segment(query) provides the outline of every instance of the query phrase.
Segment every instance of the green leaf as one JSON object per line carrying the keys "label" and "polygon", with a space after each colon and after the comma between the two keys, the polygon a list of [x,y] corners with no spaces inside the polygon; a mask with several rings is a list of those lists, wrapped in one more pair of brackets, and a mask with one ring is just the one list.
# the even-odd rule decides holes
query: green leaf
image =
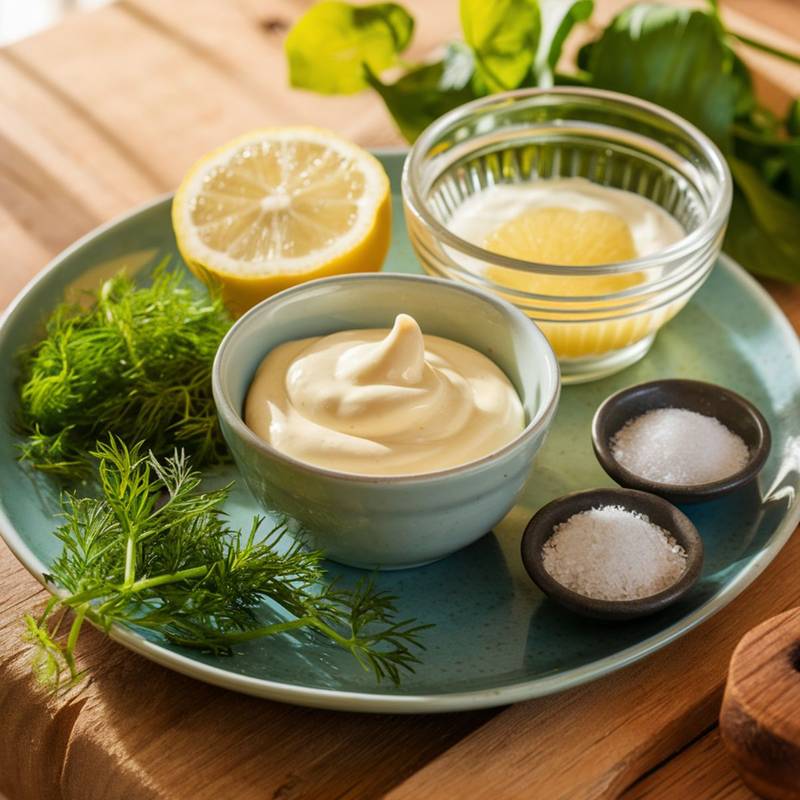
{"label": "green leaf", "polygon": [[595,86],[630,94],[652,101],[676,112],[695,124],[720,144],[726,147],[737,103],[742,97],[741,76],[734,74],[735,62],[724,40],[725,34],[715,17],[701,11],[653,4],[637,4],[626,9],[616,17],[583,58]]}
{"label": "green leaf", "polygon": [[540,34],[540,14],[537,0],[461,0],[460,5],[461,22],[465,40],[474,53],[475,63],[474,89],[479,94],[510,90],[522,85],[532,66]]}
{"label": "green leaf", "polygon": [[724,247],[726,251],[750,271],[759,276],[789,282],[800,282],[800,207],[768,186],[756,168],[736,158],[730,158],[729,162],[736,184],[736,189]]}
{"label": "green leaf", "polygon": [[577,23],[589,19],[594,9],[594,0],[540,0],[541,30],[534,65],[536,84],[540,86],[552,86],[554,82],[553,72],[559,60],[564,41]]}
{"label": "green leaf", "polygon": [[590,41],[581,46],[577,52],[575,61],[577,68],[583,72],[588,72],[589,67],[591,60],[591,54],[596,42]]}
{"label": "green leaf", "polygon": [[733,51],[729,51],[732,62],[731,74],[737,83],[737,91],[735,109],[735,116],[738,117],[750,114],[756,111],[757,105],[750,71],[742,59]]}
{"label": "green leaf", "polygon": [[404,137],[409,141],[414,141],[424,128],[444,113],[476,97],[471,87],[471,81],[474,71],[472,53],[464,44],[455,43],[450,45],[443,60],[434,64],[421,66],[411,71],[394,83],[388,85],[381,82],[379,78],[371,73],[367,75],[368,82],[381,96]]}
{"label": "green leaf", "polygon": [[794,99],[788,109],[785,123],[788,133],[792,136],[800,136],[800,99]]}
{"label": "green leaf", "polygon": [[376,75],[396,64],[398,55],[409,45],[414,27],[413,17],[401,6],[392,2],[358,6],[332,0],[327,0],[312,7],[295,25],[286,38],[285,47],[289,65],[289,77],[292,86],[327,94],[352,94],[367,87],[365,67]]}
{"label": "green leaf", "polygon": [[746,121],[734,125],[734,153],[736,157],[751,164],[760,171],[762,177],[773,189],[800,202],[800,137],[786,138],[779,129],[776,131],[760,129]]}
{"label": "green leaf", "polygon": [[[800,204],[800,138],[795,138],[791,149],[787,146],[784,150],[784,155],[785,173],[788,178],[788,194],[796,201]],[[796,213],[800,216],[800,207],[799,205]]]}

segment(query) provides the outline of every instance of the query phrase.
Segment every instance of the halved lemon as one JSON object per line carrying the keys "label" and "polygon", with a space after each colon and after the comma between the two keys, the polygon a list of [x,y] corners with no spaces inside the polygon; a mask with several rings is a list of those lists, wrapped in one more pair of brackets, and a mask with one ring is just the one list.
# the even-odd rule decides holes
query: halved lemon
{"label": "halved lemon", "polygon": [[225,303],[237,316],[269,295],[305,281],[337,274],[380,270],[392,236],[389,179],[379,162],[368,152],[328,131],[307,127],[259,129],[237,138],[201,159],[188,172],[173,199],[172,218],[178,247],[188,266],[201,278],[220,287]]}
{"label": "halved lemon", "polygon": [[[537,263],[575,267],[617,263],[635,259],[637,253],[630,229],[626,221],[617,215],[603,211],[581,211],[560,207],[540,207],[525,211],[501,225],[487,236],[483,247],[496,253]],[[568,275],[549,275],[521,272],[500,267],[491,267],[488,271],[491,278],[502,285],[512,288],[542,294],[571,297],[609,294],[641,283],[645,276],[639,273],[600,275],[581,275],[578,270]]]}

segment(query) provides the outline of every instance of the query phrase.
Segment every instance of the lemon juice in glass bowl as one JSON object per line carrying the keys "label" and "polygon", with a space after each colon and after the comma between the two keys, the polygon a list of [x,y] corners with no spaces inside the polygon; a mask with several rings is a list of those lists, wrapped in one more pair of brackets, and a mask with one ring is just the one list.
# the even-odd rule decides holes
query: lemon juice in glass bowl
{"label": "lemon juice in glass bowl", "polygon": [[525,90],[494,96],[462,106],[436,121],[419,137],[406,162],[403,178],[405,212],[411,240],[425,271],[489,289],[515,304],[540,326],[557,353],[565,383],[592,380],[622,369],[647,353],[657,330],[684,306],[708,275],[719,253],[731,200],[731,178],[721,153],[708,138],[686,121],[654,105],[623,95],[593,90],[568,88],[549,90]]}

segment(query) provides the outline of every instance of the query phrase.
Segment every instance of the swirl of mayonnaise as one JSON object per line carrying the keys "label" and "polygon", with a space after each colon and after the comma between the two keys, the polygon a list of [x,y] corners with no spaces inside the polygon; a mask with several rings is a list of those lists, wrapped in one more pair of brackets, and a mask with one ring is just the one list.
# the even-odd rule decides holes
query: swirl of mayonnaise
{"label": "swirl of mayonnaise", "polygon": [[518,396],[507,377],[492,361],[472,348],[441,337],[423,335],[414,318],[400,313],[391,330],[373,329],[345,331],[326,336],[287,342],[273,349],[260,364],[245,402],[245,424],[277,450],[306,463],[348,473],[385,476],[427,473],[472,462],[504,446],[522,431],[526,419]]}

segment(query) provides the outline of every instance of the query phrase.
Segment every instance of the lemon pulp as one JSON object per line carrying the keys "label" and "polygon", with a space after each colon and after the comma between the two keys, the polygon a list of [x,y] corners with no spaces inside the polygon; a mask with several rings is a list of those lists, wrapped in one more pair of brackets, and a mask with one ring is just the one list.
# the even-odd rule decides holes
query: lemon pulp
{"label": "lemon pulp", "polygon": [[[526,210],[497,227],[486,236],[482,246],[496,253],[534,263],[576,267],[575,273],[567,275],[548,275],[490,265],[484,273],[495,285],[520,292],[542,295],[555,299],[537,300],[537,321],[560,358],[577,358],[606,353],[632,344],[650,334],[679,309],[670,307],[655,312],[614,320],[600,319],[607,315],[603,308],[617,303],[612,299],[576,303],[558,298],[612,295],[643,283],[646,279],[643,272],[619,274],[580,274],[581,267],[630,261],[638,256],[629,225],[623,218],[610,212],[598,210],[581,211],[567,208],[541,206]],[[579,322],[562,313],[571,309],[583,317]],[[519,302],[519,297],[507,296],[513,302]]]}
{"label": "lemon pulp", "polygon": [[[540,207],[527,210],[495,229],[485,240],[484,247],[499,254],[535,263],[579,267],[628,261],[636,258],[637,254],[629,226],[621,217],[606,211],[580,211],[557,207]],[[617,275],[543,275],[491,266],[486,274],[498,283],[529,292],[559,296],[590,296],[616,292],[643,282],[644,276],[640,273]]]}
{"label": "lemon pulp", "polygon": [[374,156],[329,132],[308,128],[278,128],[256,131],[236,139],[198,162],[186,175],[173,201],[173,223],[180,251],[189,266],[202,277],[220,286],[226,303],[237,314],[277,291],[310,279],[349,272],[379,270],[389,246],[391,222],[389,180]]}

